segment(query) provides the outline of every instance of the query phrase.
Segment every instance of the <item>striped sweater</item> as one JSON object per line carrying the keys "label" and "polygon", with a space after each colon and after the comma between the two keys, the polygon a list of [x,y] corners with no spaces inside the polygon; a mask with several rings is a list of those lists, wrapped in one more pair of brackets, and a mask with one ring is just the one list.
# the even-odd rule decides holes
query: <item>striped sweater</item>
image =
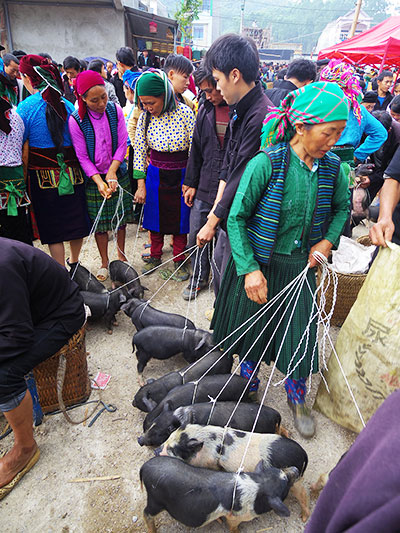
{"label": "striped sweater", "polygon": [[[248,238],[252,246],[255,258],[259,263],[268,264],[274,248],[278,228],[286,174],[289,166],[290,158],[289,143],[281,143],[265,149],[265,153],[269,157],[273,171],[265,192],[258,204],[254,214],[247,223]],[[331,213],[331,203],[336,181],[340,167],[340,159],[335,155],[329,152],[319,161],[318,172],[318,187],[316,207],[314,211],[308,245],[311,247],[318,242],[323,239],[325,224],[328,220]]]}

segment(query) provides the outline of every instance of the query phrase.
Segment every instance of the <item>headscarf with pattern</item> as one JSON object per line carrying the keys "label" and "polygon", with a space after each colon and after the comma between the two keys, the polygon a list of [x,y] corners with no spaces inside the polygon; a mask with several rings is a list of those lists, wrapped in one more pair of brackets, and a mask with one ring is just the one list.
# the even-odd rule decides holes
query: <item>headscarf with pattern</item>
{"label": "headscarf with pattern", "polygon": [[349,111],[349,103],[344,93],[337,84],[326,82],[317,82],[302,87],[288,94],[281,103],[280,108],[275,108],[271,107],[264,120],[261,137],[261,149],[277,144],[281,142],[288,142],[295,135],[295,124],[298,122],[315,125],[340,120],[347,120]]}
{"label": "headscarf with pattern", "polygon": [[65,104],[62,99],[63,91],[63,83],[58,68],[52,63],[48,63],[47,59],[37,55],[30,54],[22,57],[19,65],[19,69],[21,73],[28,76],[33,87],[39,90],[43,99],[47,104],[51,106],[60,118],[65,122],[68,116]]}
{"label": "headscarf with pattern", "polygon": [[134,99],[135,106],[140,106],[139,96],[164,96],[164,101],[162,111],[161,113],[172,111],[176,109],[176,101],[173,88],[165,72],[157,69],[150,69],[141,74],[136,83],[135,96],[135,101]]}
{"label": "headscarf with pattern", "polygon": [[352,106],[354,114],[359,124],[361,123],[361,110],[360,103],[362,99],[362,90],[359,84],[358,78],[355,76],[356,72],[354,67],[339,59],[332,59],[327,66],[322,69],[320,75],[320,81],[326,81],[333,82],[338,84],[348,98]]}

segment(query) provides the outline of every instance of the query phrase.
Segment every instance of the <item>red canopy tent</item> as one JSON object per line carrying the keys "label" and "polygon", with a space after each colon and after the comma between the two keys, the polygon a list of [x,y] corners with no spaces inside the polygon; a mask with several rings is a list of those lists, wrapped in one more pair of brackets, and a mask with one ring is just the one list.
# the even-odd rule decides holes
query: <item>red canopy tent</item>
{"label": "red canopy tent", "polygon": [[400,16],[394,16],[379,24],[371,29],[366,31],[340,43],[319,51],[318,59],[344,59],[353,64],[366,65],[380,65],[381,70],[385,67],[400,67]]}

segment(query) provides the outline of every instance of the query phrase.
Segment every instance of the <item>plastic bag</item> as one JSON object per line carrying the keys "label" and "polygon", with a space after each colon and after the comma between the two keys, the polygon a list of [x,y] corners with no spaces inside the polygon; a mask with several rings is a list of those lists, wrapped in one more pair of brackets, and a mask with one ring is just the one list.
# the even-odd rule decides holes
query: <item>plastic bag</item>
{"label": "plastic bag", "polygon": [[368,272],[372,256],[376,248],[375,246],[365,246],[345,236],[341,236],[339,246],[337,250],[332,252],[332,266],[335,271],[345,274],[363,274]]}
{"label": "plastic bag", "polygon": [[[365,422],[366,423],[386,397],[400,387],[400,246],[389,242],[389,248],[381,249],[338,336],[335,348],[343,369]],[[328,371],[322,371],[331,393],[326,390],[325,383],[321,381],[314,407],[337,423],[353,431],[360,432],[363,427],[336,358],[332,352],[328,365]]]}

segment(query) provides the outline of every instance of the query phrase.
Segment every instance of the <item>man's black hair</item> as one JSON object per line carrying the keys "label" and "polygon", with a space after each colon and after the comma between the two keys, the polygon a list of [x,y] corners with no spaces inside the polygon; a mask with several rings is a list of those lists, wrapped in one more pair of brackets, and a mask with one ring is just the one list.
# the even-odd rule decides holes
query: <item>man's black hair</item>
{"label": "man's black hair", "polygon": [[21,50],[14,50],[10,53],[16,57],[19,59],[28,54],[25,51]]}
{"label": "man's black hair", "polygon": [[376,91],[368,91],[364,94],[363,99],[363,103],[376,103],[378,100],[378,96]]}
{"label": "man's black hair", "polygon": [[381,81],[386,77],[392,77],[393,79],[393,72],[389,70],[384,70],[376,77],[377,81]]}
{"label": "man's black hair", "polygon": [[231,71],[236,68],[240,71],[245,82],[249,84],[257,80],[259,73],[259,55],[255,44],[253,40],[248,38],[243,37],[236,34],[227,34],[220,37],[212,44],[205,57],[205,64],[207,69],[211,71],[214,69],[221,71],[228,77]]}
{"label": "man's black hair", "polygon": [[400,95],[396,95],[390,104],[390,109],[395,113],[400,113]]}
{"label": "man's black hair", "polygon": [[19,59],[14,55],[9,53],[5,53],[3,57],[4,64],[5,66],[9,66],[12,61],[19,65]]}
{"label": "man's black hair", "polygon": [[210,84],[215,88],[216,87],[216,83],[214,77],[213,79],[212,73],[208,71],[205,67],[204,63],[201,63],[197,69],[195,71],[193,75],[194,76],[194,80],[197,86],[198,86],[205,81],[206,81]]}
{"label": "man's black hair", "polygon": [[166,57],[163,69],[167,74],[172,70],[182,74],[185,74],[189,76],[192,74],[194,68],[192,63],[189,59],[182,55],[176,54],[171,54]]}
{"label": "man's black hair", "polygon": [[303,83],[304,82],[309,81],[313,82],[315,80],[317,73],[316,65],[313,61],[304,59],[296,59],[289,64],[286,75],[286,79],[294,78]]}
{"label": "man's black hair", "polygon": [[75,57],[71,56],[67,56],[63,61],[63,66],[64,70],[71,69],[73,69],[80,73],[81,70],[81,65],[79,60]]}
{"label": "man's black hair", "polygon": [[134,53],[131,47],[122,47],[117,50],[116,55],[116,60],[125,65],[129,67],[133,67],[137,65],[136,64]]}
{"label": "man's black hair", "polygon": [[372,111],[372,115],[384,126],[387,131],[392,127],[392,118],[389,113],[383,110]]}
{"label": "man's black hair", "polygon": [[46,59],[50,60],[50,62],[53,62],[53,60],[51,56],[47,53],[41,52],[43,53],[39,53],[38,55]]}
{"label": "man's black hair", "polygon": [[88,65],[88,70],[91,70],[97,72],[101,74],[102,70],[102,68],[104,65],[103,61],[100,59],[92,59]]}
{"label": "man's black hair", "polygon": [[277,72],[277,79],[282,80],[284,79],[287,73],[287,69],[285,68],[282,69]]}
{"label": "man's black hair", "polygon": [[81,60],[80,58],[79,63],[80,61],[81,71],[83,71],[87,70],[88,66],[88,62],[86,60],[82,59]]}

